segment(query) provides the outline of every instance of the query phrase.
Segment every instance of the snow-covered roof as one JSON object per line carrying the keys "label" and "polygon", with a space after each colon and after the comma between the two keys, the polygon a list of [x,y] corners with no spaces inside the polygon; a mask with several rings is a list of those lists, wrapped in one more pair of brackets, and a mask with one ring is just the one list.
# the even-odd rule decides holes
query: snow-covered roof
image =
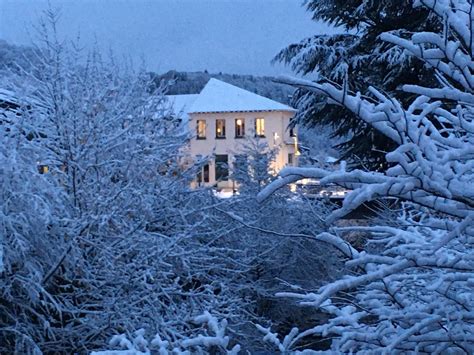
{"label": "snow-covered roof", "polygon": [[188,116],[189,109],[193,103],[199,95],[196,94],[192,95],[167,95],[168,102],[169,106],[168,107],[173,115],[182,120],[180,126],[185,130],[187,130],[189,121],[189,114]]}
{"label": "snow-covered roof", "polygon": [[191,106],[199,95],[197,94],[192,94],[188,95],[167,95],[168,102],[170,106],[169,107],[172,112],[175,116],[180,118],[184,122],[182,123],[187,123],[189,119],[188,113]]}
{"label": "snow-covered roof", "polygon": [[296,110],[291,107],[232,85],[216,79],[211,78],[191,106],[188,113],[202,113],[225,112],[242,112],[265,111],[286,111],[295,112]]}

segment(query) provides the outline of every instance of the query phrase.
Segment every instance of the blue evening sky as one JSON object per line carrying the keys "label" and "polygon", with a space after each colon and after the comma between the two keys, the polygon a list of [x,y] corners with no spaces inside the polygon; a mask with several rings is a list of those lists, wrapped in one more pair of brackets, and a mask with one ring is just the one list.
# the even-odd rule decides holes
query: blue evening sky
{"label": "blue evening sky", "polygon": [[[96,42],[105,50],[112,49],[117,55],[130,55],[135,62],[139,62],[141,57],[145,58],[149,70],[163,72],[171,69],[191,71],[207,70],[211,72],[222,72],[246,74],[271,75],[289,71],[280,66],[271,66],[270,61],[277,52],[289,44],[318,33],[325,33],[332,30],[326,25],[312,21],[310,16],[301,5],[301,0],[74,0],[50,0],[51,6],[60,8],[62,15],[59,29],[66,37],[74,37],[80,33],[82,43],[87,46]],[[48,0],[0,0],[0,38],[16,44],[27,44],[30,40],[31,26],[37,23],[43,9],[47,8]]]}

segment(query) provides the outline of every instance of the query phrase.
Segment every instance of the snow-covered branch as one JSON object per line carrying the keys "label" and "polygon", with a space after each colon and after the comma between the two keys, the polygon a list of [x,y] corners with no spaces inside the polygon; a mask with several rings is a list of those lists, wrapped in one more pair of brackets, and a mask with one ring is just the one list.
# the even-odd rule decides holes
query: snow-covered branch
{"label": "snow-covered branch", "polygon": [[197,325],[203,327],[201,331],[205,331],[204,327],[208,328],[209,334],[204,335],[200,334],[196,336],[178,340],[175,342],[171,342],[161,339],[160,335],[156,334],[153,340],[149,341],[145,339],[145,331],[141,329],[135,332],[132,340],[129,340],[126,334],[115,335],[108,344],[112,347],[120,348],[126,350],[112,350],[94,351],[90,355],[117,355],[121,354],[136,355],[148,355],[157,351],[160,355],[177,354],[187,354],[196,353],[203,354],[218,350],[222,353],[229,355],[237,355],[240,351],[240,345],[236,344],[231,348],[229,348],[229,337],[225,335],[226,331],[227,323],[225,319],[219,322],[218,319],[206,311],[201,315],[194,318],[193,322]]}
{"label": "snow-covered branch", "polygon": [[[265,188],[258,197],[262,202],[283,185],[305,178],[319,179],[321,185],[336,184],[352,190],[345,198],[342,207],[330,214],[326,221],[332,222],[357,208],[364,202],[394,197],[403,203],[396,221],[387,221],[388,225],[357,227],[371,234],[365,252],[354,253],[346,265],[356,273],[321,287],[317,292],[305,293],[291,292],[279,293],[281,297],[296,298],[302,304],[318,307],[334,316],[328,322],[302,332],[293,331],[290,349],[304,336],[318,334],[335,336],[331,350],[342,352],[401,352],[420,351],[425,352],[470,353],[474,351],[472,314],[474,309],[471,281],[474,274],[474,229],[471,224],[474,219],[474,104],[473,6],[471,1],[433,0],[418,0],[416,5],[425,7],[437,14],[445,25],[443,33],[420,32],[412,35],[400,33],[384,33],[380,39],[394,44],[430,66],[438,79],[438,87],[425,87],[421,85],[406,85],[402,87],[405,92],[418,95],[408,105],[373,88],[369,89],[370,99],[327,81],[313,82],[297,78],[279,77],[279,81],[327,96],[335,104],[343,106],[396,143],[398,147],[385,155],[390,167],[385,172],[355,171],[327,171],[316,168],[296,168],[284,169],[277,180]],[[280,349],[279,337],[268,330],[266,337]],[[342,232],[340,228],[334,228],[335,233]],[[349,292],[350,297],[341,297]]]}

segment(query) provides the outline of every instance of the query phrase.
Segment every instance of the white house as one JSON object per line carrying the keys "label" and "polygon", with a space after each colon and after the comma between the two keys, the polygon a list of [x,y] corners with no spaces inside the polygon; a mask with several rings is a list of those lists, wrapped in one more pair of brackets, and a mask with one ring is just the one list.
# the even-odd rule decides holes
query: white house
{"label": "white house", "polygon": [[296,165],[297,144],[295,131],[288,129],[288,125],[296,110],[288,106],[221,81],[216,79],[211,79],[199,94],[193,95],[170,95],[168,98],[173,107],[174,112],[187,122],[187,126],[191,134],[189,149],[191,157],[196,158],[203,156],[210,157],[209,163],[204,166],[196,181],[198,184],[213,185],[220,189],[230,189],[234,186],[228,178],[228,172],[234,161],[234,156],[246,138],[258,136],[266,141],[270,148],[276,147],[279,151],[272,168],[277,172],[285,166],[290,165]]}

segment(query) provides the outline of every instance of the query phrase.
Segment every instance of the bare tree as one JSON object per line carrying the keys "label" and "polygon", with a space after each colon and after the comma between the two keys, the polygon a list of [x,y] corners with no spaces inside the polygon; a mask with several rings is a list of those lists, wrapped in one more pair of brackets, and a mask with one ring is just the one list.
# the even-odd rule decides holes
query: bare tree
{"label": "bare tree", "polygon": [[241,298],[234,288],[235,281],[245,269],[245,264],[238,262],[241,250],[222,247],[221,241],[233,229],[223,222],[216,228],[216,217],[208,213],[216,201],[205,191],[191,191],[188,184],[194,173],[181,165],[187,135],[178,121],[167,113],[162,87],[150,94],[149,77],[109,58],[105,59],[96,50],[86,54],[60,39],[56,30],[57,13],[49,11],[45,22],[40,28],[40,40],[34,52],[37,57],[31,65],[8,83],[21,104],[20,115],[7,114],[9,123],[1,125],[1,211],[0,215],[2,258],[0,293],[0,352],[38,353],[43,352],[85,352],[102,347],[112,335],[142,328],[159,334],[162,340],[172,342],[200,331],[192,320],[207,309],[232,321],[240,312]]}

